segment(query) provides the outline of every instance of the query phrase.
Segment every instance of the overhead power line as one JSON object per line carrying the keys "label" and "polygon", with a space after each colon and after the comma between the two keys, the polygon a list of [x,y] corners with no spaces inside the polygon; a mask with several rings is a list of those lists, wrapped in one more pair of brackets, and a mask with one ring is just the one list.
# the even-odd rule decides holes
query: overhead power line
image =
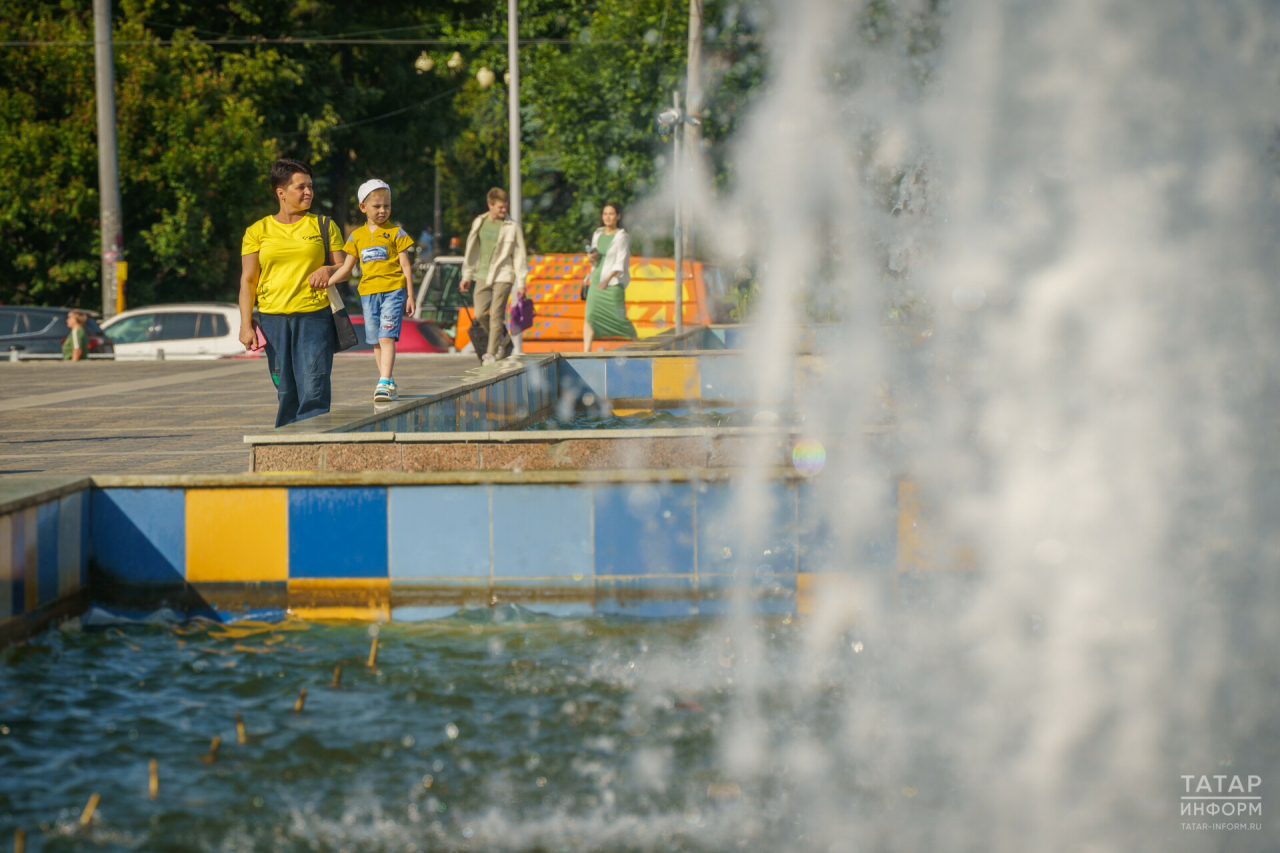
{"label": "overhead power line", "polygon": [[[446,46],[505,45],[507,41],[500,39],[368,39],[346,38],[227,38],[223,39],[179,39],[113,40],[113,46],[168,46],[188,44],[200,44],[214,46],[276,45],[399,45]],[[618,45],[648,45],[644,39],[614,40],[592,40],[539,38],[519,40],[520,46],[545,44],[593,46]],[[71,40],[33,41],[0,41],[0,47],[92,47],[94,42],[90,40]]]}
{"label": "overhead power line", "polygon": [[[437,94],[423,101],[395,110],[371,117],[329,127],[323,129],[327,132],[368,124],[408,112],[427,105],[435,101],[459,91],[461,87],[456,87]],[[304,135],[309,131],[304,130],[279,133],[267,134],[272,137],[280,137]]]}

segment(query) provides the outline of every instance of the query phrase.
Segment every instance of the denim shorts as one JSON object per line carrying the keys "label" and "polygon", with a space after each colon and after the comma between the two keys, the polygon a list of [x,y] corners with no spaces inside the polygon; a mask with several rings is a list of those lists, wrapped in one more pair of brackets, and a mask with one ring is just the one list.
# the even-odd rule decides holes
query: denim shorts
{"label": "denim shorts", "polygon": [[366,343],[377,346],[379,338],[399,339],[406,298],[405,288],[398,288],[393,291],[360,296],[363,309]]}

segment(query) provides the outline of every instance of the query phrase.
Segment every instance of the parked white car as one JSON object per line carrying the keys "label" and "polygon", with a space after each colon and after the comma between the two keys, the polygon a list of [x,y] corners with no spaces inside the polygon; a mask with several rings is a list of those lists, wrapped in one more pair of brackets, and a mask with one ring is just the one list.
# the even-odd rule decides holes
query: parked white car
{"label": "parked white car", "polygon": [[208,359],[245,354],[246,350],[238,339],[240,324],[239,308],[236,304],[211,302],[156,305],[133,309],[121,313],[102,325],[103,331],[113,343],[116,359]]}

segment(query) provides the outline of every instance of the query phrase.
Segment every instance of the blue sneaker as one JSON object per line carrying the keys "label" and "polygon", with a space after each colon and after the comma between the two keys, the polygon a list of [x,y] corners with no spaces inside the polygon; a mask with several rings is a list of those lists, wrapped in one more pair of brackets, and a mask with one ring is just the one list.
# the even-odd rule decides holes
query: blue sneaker
{"label": "blue sneaker", "polygon": [[390,381],[384,380],[380,380],[375,390],[374,397],[374,402],[390,402],[396,399],[395,387]]}

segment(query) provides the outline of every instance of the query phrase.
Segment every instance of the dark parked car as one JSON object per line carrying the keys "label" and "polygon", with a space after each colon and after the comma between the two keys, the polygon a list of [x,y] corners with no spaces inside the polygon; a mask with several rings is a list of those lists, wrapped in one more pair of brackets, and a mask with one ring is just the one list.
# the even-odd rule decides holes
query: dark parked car
{"label": "dark parked car", "polygon": [[[23,354],[61,354],[63,340],[70,334],[66,320],[69,309],[57,308],[0,305],[0,357],[5,357],[11,350],[19,350]],[[86,323],[89,354],[113,353],[112,345],[94,318],[89,316]]]}

